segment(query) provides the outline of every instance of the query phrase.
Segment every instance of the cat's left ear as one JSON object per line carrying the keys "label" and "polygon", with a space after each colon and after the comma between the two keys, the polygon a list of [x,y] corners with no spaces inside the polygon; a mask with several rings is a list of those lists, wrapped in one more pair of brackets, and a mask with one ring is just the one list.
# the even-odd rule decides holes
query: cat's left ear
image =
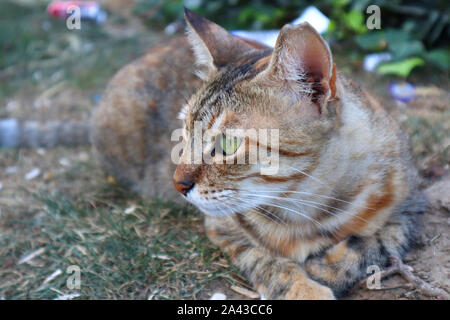
{"label": "cat's left ear", "polygon": [[220,26],[193,12],[185,8],[185,17],[187,24],[188,38],[193,48],[197,64],[201,69],[202,78],[208,78],[219,69],[234,61],[244,53],[250,50],[268,48],[263,45],[256,42],[248,41],[234,36]]}
{"label": "cat's left ear", "polygon": [[284,26],[280,32],[268,67],[253,80],[259,82],[268,83],[272,86],[276,86],[283,90],[288,94],[294,97],[309,94],[319,103],[334,98],[336,94],[336,74],[331,52],[327,44],[316,30],[309,23],[303,23],[295,26],[289,25]]}

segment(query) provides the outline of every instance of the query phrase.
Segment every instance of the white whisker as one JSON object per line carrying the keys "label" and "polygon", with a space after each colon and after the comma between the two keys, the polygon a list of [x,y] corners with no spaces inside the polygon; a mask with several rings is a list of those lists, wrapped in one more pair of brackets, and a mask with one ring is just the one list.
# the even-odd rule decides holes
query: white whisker
{"label": "white whisker", "polygon": [[[324,227],[321,223],[312,218],[305,214],[299,211],[294,210],[291,208],[271,203],[264,203],[264,205],[269,206],[277,207],[278,208],[287,210],[297,214],[321,226],[322,227]],[[256,199],[257,197],[261,197],[258,195],[250,195],[254,198],[246,198],[249,200]]]}
{"label": "white whisker", "polygon": [[[284,221],[279,217],[275,214],[264,208],[260,206],[258,206],[254,207],[264,211],[271,216],[272,216],[278,220],[281,224],[286,225],[286,222]],[[269,216],[265,215],[266,217],[270,218]],[[261,213],[261,214],[263,213],[259,212],[257,213]],[[275,222],[277,221],[272,220]]]}
{"label": "white whisker", "polygon": [[[280,218],[274,214],[267,210],[259,206],[255,206],[255,208],[257,208],[263,210],[269,214],[266,214],[259,211],[255,210],[255,212],[264,216],[273,222],[278,224],[280,223],[276,221],[271,217],[277,218],[281,223],[285,224],[285,222]],[[244,212],[248,210],[250,209],[245,209],[245,207],[239,205],[239,204],[237,201],[243,202],[243,200],[229,195],[224,196],[227,197],[231,199],[233,203],[239,206],[243,209]]]}
{"label": "white whisker", "polygon": [[312,179],[322,185],[331,190],[334,189],[332,188],[323,182],[319,179],[309,174],[294,167],[290,166],[289,167],[298,172]]}
{"label": "white whisker", "polygon": [[[245,191],[254,193],[258,192],[263,193],[278,193],[283,194],[290,193],[307,195],[320,197],[323,198],[330,199],[345,203],[355,205],[351,202],[347,201],[337,198],[330,196],[323,195],[309,192],[301,191],[281,190],[251,190],[241,189],[241,191]],[[376,209],[368,207],[357,205],[354,206],[357,207],[367,209],[374,210]]]}
{"label": "white whisker", "polygon": [[[265,195],[258,195],[256,196],[272,199],[283,201],[288,201],[293,203],[297,205],[299,204],[311,207],[330,214],[331,215],[338,218],[338,214],[335,213],[320,207],[319,206],[323,206],[335,209],[340,211],[340,213],[345,214],[358,219],[365,222],[369,222],[367,220],[349,212],[345,211],[341,209],[326,205],[318,202],[301,199],[296,199],[292,198],[275,196]],[[242,194],[245,195],[254,196],[254,194]],[[317,204],[318,206],[317,206],[313,204]]]}

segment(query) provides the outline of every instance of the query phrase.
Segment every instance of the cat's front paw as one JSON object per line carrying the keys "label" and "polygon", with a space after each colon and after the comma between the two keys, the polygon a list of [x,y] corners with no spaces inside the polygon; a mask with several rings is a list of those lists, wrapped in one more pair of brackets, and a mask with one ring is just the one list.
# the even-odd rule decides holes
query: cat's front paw
{"label": "cat's front paw", "polygon": [[304,277],[301,277],[301,279],[294,280],[290,288],[285,295],[285,299],[290,300],[334,300],[336,299],[332,291],[329,287],[324,286],[315,281],[309,279],[305,281]]}

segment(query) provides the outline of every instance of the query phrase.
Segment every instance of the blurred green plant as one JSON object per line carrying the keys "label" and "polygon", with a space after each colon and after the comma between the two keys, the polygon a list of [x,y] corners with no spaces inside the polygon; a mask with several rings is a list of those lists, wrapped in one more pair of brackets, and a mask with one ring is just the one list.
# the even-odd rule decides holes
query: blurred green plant
{"label": "blurred green plant", "polygon": [[144,19],[149,25],[155,26],[163,26],[175,20],[182,20],[184,6],[212,20],[228,29],[250,29],[254,30],[265,29],[278,28],[284,24],[296,18],[301,11],[308,5],[308,1],[302,0],[293,1],[287,0],[275,0],[271,1],[253,0],[228,0],[226,1],[218,0],[138,0],[135,9],[135,13]]}
{"label": "blurred green plant", "polygon": [[[415,0],[411,1],[401,0],[320,0],[312,2],[301,0],[294,1],[284,0],[265,1],[256,0],[138,0],[134,11],[150,26],[164,26],[173,21],[181,21],[183,17],[183,5],[218,23],[228,29],[244,29],[251,30],[279,28],[285,24],[293,20],[309,5],[314,5],[330,18],[329,30],[326,35],[331,42],[342,43],[344,47],[361,58],[365,53],[387,51],[391,53],[393,60],[379,66],[379,74],[392,74],[402,77],[406,77],[417,67],[427,63],[442,71],[448,72],[450,68],[450,49],[449,44],[450,24],[448,0]],[[369,30],[366,26],[366,20],[370,15],[365,12],[369,5],[378,5],[381,10],[381,30]]]}
{"label": "blurred green plant", "polygon": [[[28,95],[35,91],[43,91],[65,81],[70,85],[79,88],[88,89],[95,93],[102,89],[118,68],[141,54],[145,45],[159,41],[154,33],[148,32],[137,39],[109,33],[107,29],[91,23],[82,23],[82,30],[68,31],[64,20],[51,19],[46,12],[48,1],[42,0],[31,1],[1,0],[0,6],[0,118],[7,112],[2,107],[17,92]],[[115,17],[111,14],[108,21],[112,21]]]}
{"label": "blurred green plant", "polygon": [[[375,30],[361,29],[361,32],[346,33],[342,28],[343,23],[335,22],[336,26],[342,26],[336,30],[330,30],[332,34],[345,38],[352,36],[358,47],[363,52],[389,52],[392,56],[392,61],[380,64],[377,70],[380,74],[392,74],[405,78],[417,67],[427,63],[442,71],[448,72],[450,68],[450,50],[449,45],[450,25],[448,4],[444,1],[437,0],[425,1],[404,1],[400,0],[388,2],[383,0],[375,1],[360,1],[340,0],[347,3],[351,10],[363,10],[369,5],[375,4],[381,8],[381,30]],[[335,21],[339,21],[343,15],[334,16]],[[338,7],[335,12],[341,8]]]}

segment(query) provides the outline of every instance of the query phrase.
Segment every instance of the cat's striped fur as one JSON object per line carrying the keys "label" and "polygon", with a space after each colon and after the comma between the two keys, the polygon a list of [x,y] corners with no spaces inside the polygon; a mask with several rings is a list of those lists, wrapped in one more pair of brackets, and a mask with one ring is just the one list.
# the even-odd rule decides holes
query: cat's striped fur
{"label": "cat's striped fur", "polygon": [[[174,186],[192,203],[205,213],[205,227],[209,238],[226,252],[234,263],[265,298],[288,299],[332,299],[343,294],[357,281],[365,277],[368,265],[386,266],[389,256],[402,257],[413,241],[425,202],[415,186],[415,171],[410,162],[406,141],[396,124],[368,93],[339,74],[334,65],[327,45],[309,25],[286,26],[281,32],[274,50],[232,36],[219,26],[187,10],[190,41],[194,48],[194,55],[189,50],[185,39],[178,39],[154,49],[145,56],[116,75],[93,119],[93,143],[100,160],[108,170],[121,180],[131,184],[144,195],[173,197],[173,189],[169,188],[169,177],[175,168],[170,159],[170,133],[178,126],[174,120],[181,105],[185,105],[182,115],[186,136],[190,144],[195,121],[200,121],[205,129],[213,126],[222,131],[232,128],[263,128],[280,129],[279,171],[273,175],[262,174],[257,164],[224,164],[217,159],[213,164],[189,164],[185,151],[174,175]],[[245,139],[231,158],[246,152],[251,144],[262,145],[260,141]],[[202,81],[194,76],[194,56],[198,64]],[[214,154],[214,147],[206,146],[204,152]],[[190,99],[183,99],[195,91]]]}

